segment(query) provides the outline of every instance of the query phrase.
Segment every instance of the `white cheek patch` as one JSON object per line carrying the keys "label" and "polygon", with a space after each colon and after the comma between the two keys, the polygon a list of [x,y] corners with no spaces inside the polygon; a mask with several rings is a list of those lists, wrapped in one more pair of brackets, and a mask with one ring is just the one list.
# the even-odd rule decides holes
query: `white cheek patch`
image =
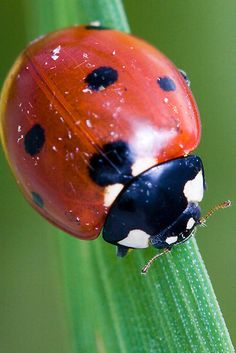
{"label": "white cheek patch", "polygon": [[204,191],[202,170],[200,171],[193,180],[190,180],[185,184],[183,192],[188,202],[199,202],[202,200]]}
{"label": "white cheek patch", "polygon": [[166,243],[170,245],[174,243],[178,240],[178,236],[171,236],[173,237],[168,237],[165,241]]}
{"label": "white cheek patch", "polygon": [[195,224],[195,220],[192,218],[190,218],[187,223],[186,228],[188,230],[192,228]]}
{"label": "white cheek patch", "polygon": [[131,170],[132,168],[132,175],[135,176],[136,176],[153,166],[157,164],[157,160],[154,158],[140,158],[135,161],[136,162],[132,165]]}
{"label": "white cheek patch", "polygon": [[107,207],[111,206],[114,201],[125,185],[118,183],[116,184],[107,186],[105,189],[104,194],[104,206]]}
{"label": "white cheek patch", "polygon": [[145,248],[149,247],[149,241],[150,235],[149,235],[143,231],[138,229],[136,229],[131,231],[130,231],[127,237],[124,239],[118,242],[118,244],[128,247],[137,248]]}

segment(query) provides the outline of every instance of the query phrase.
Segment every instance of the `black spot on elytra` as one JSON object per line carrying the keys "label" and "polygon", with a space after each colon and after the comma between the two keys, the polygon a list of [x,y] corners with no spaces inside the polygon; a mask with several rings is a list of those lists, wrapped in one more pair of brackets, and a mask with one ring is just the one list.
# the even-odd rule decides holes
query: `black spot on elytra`
{"label": "black spot on elytra", "polygon": [[116,82],[118,78],[118,71],[110,67],[103,66],[98,68],[94,70],[85,78],[85,82],[88,84],[88,88],[97,91],[107,87],[112,84]]}
{"label": "black spot on elytra", "polygon": [[44,202],[42,198],[39,194],[35,192],[31,192],[32,198],[34,202],[38,207],[43,208],[44,206]]}
{"label": "black spot on elytra", "polygon": [[175,91],[176,87],[175,83],[170,77],[164,76],[163,77],[159,77],[157,80],[157,82],[161,89],[163,89],[165,91]]}
{"label": "black spot on elytra", "polygon": [[34,156],[40,152],[45,142],[45,133],[43,128],[39,124],[35,124],[26,134],[24,138],[24,145],[26,153],[31,154],[29,155]]}
{"label": "black spot on elytra", "polygon": [[185,81],[188,86],[189,87],[190,87],[190,83],[191,83],[189,78],[185,71],[181,69],[179,69],[180,74],[181,74]]}
{"label": "black spot on elytra", "polygon": [[90,25],[86,25],[85,28],[85,29],[90,30],[109,30],[110,28],[100,25],[96,25],[88,24]]}
{"label": "black spot on elytra", "polygon": [[131,168],[134,161],[133,155],[132,154],[127,143],[123,141],[116,141],[116,142],[105,144],[102,150],[99,154],[94,154],[90,160],[90,165],[89,172],[90,176],[95,183],[101,186],[105,186],[120,183],[126,184],[132,177],[132,172]]}

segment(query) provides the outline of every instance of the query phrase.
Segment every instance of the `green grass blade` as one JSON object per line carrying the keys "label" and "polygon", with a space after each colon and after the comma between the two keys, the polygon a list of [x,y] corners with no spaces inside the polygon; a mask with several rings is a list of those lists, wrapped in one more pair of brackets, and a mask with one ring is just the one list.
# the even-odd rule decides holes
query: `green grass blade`
{"label": "green grass blade", "polygon": [[[172,253],[163,257],[155,264],[146,277],[140,276],[140,269],[149,257],[153,254],[153,250],[141,251],[135,251],[124,259],[118,259],[112,246],[104,243],[102,239],[91,242],[84,242],[62,235],[58,237],[60,244],[60,265],[62,270],[61,283],[67,301],[68,311],[68,324],[70,328],[75,352],[122,353],[188,353],[192,352],[201,353],[232,353],[234,350],[205,268],[194,239],[175,249]],[[76,23],[87,23],[93,21],[101,21],[103,25],[128,31],[128,27],[121,2],[117,0],[55,0],[50,2],[45,0],[25,1],[28,38],[32,39],[35,36],[53,29]]]}
{"label": "green grass blade", "polygon": [[95,21],[99,21],[105,26],[125,31],[129,30],[128,24],[121,1],[119,0],[52,0],[48,1],[44,0],[23,0],[24,4],[26,23],[26,31],[27,37],[31,40],[40,35],[58,28],[69,26],[73,24],[86,24]]}
{"label": "green grass blade", "polygon": [[[147,276],[140,276],[140,269],[147,259],[154,253],[150,250],[133,252],[124,259],[115,258],[115,251],[100,239],[90,243],[86,242],[80,243],[75,239],[63,239],[61,248],[63,260],[64,274],[67,280],[66,286],[71,319],[75,317],[78,321],[74,328],[74,332],[77,339],[77,351],[86,350],[99,353],[98,347],[93,347],[102,343],[105,352],[115,351],[120,352],[166,352],[200,352],[219,353],[234,352],[227,329],[222,316],[209,279],[196,244],[195,240],[190,240],[187,244],[178,247],[170,254],[160,259],[149,272]],[[86,344],[80,343],[86,339],[81,331],[85,324],[89,326],[85,330],[90,337]]]}
{"label": "green grass blade", "polygon": [[125,31],[129,31],[129,28],[122,4],[120,0],[88,0],[90,1],[84,0],[79,1],[81,14],[79,17],[79,21],[83,23],[87,23],[95,21],[99,21],[105,26]]}

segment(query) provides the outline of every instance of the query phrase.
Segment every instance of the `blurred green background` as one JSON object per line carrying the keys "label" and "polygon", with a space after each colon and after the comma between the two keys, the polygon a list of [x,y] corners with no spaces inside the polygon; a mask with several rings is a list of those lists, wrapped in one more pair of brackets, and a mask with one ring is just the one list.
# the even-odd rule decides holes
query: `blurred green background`
{"label": "blurred green background", "polygon": [[[235,235],[236,223],[234,200],[236,192],[236,30],[235,22],[236,14],[236,0],[227,0],[223,2],[218,0],[179,1],[149,0],[125,0],[124,3],[133,33],[144,38],[162,50],[179,67],[184,69],[190,76],[191,85],[201,113],[203,130],[201,144],[197,152],[204,159],[208,189],[201,207],[205,212],[215,204],[228,198],[233,201],[233,207],[214,216],[208,222],[206,227],[198,230],[197,239],[225,319],[235,345],[236,342],[236,312],[235,308],[236,292],[236,239]],[[57,239],[51,236],[52,227],[32,210],[27,204],[17,188],[1,150],[0,155],[0,186],[1,190],[0,211],[1,232],[0,241],[0,351],[4,353],[70,353],[70,329],[64,319],[63,294],[59,279],[61,270],[58,262],[59,252]],[[24,17],[24,6],[27,6],[27,0],[0,0],[0,31],[1,55],[0,80],[1,84],[15,58],[26,43]],[[37,23],[35,23],[35,34],[37,31]],[[60,233],[58,237],[66,237]]]}

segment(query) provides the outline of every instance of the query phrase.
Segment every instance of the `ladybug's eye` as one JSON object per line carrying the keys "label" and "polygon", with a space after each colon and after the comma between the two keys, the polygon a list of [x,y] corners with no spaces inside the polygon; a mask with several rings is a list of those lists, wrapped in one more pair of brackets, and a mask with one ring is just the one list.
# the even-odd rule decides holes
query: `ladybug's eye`
{"label": "ladybug's eye", "polygon": [[179,70],[180,74],[181,74],[185,81],[188,86],[189,88],[191,83],[191,82],[188,76],[184,70],[180,69]]}

